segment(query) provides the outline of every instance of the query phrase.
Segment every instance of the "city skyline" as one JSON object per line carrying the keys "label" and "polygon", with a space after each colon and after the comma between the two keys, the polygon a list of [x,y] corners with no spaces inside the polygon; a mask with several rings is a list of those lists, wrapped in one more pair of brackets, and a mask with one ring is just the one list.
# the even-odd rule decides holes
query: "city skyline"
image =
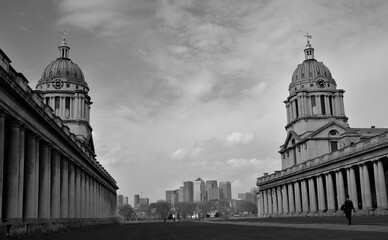
{"label": "city skyline", "polygon": [[[338,84],[338,88],[345,89],[346,114],[352,127],[369,126],[388,127],[388,112],[383,110],[388,99],[385,90],[388,86],[383,65],[388,51],[388,16],[388,4],[384,1],[267,1],[126,1],[122,0],[108,1],[16,1],[1,1],[0,18],[0,48],[12,59],[12,66],[26,76],[30,87],[34,89],[45,67],[57,57],[63,29],[71,33],[65,37],[70,47],[70,58],[81,67],[90,88],[91,105],[90,118],[98,161],[111,173],[120,188],[117,193],[131,197],[141,192],[153,202],[164,198],[165,190],[176,188],[181,183],[177,179],[195,179],[198,175],[206,179],[228,179],[233,187],[233,197],[256,186],[256,179],[266,172],[270,173],[281,168],[280,147],[285,141],[286,110],[283,102],[288,96],[287,89],[294,69],[304,59],[303,50],[306,44],[305,33],[311,34],[316,58],[326,63]],[[368,88],[374,88],[369,92],[364,92]]]}

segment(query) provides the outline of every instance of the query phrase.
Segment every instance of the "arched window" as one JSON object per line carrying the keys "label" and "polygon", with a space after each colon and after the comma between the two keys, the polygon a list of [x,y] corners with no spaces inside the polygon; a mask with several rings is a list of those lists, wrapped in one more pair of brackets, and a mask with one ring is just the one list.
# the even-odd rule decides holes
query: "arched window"
{"label": "arched window", "polygon": [[293,144],[291,145],[295,145],[295,139],[292,139],[291,143]]}

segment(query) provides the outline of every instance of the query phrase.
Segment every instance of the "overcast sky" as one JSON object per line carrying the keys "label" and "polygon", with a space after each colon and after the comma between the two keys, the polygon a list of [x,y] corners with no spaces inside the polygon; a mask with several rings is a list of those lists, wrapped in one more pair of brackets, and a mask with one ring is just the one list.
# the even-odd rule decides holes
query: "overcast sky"
{"label": "overcast sky", "polygon": [[186,181],[192,181],[199,177],[205,180],[232,181],[232,197],[237,198],[237,193],[250,191],[262,173],[280,169],[279,147],[285,140],[286,113],[284,103],[293,71],[304,59],[305,33],[312,34],[312,45],[315,49],[315,57],[329,68],[339,88],[345,90],[345,109],[351,127],[388,127],[388,80],[387,76],[388,36],[388,1],[370,0],[366,1],[348,0],[325,1],[279,0],[270,1],[248,0],[81,0],[44,1],[0,0],[0,48],[11,58],[13,67],[25,75],[34,89],[45,67],[59,56],[57,47],[61,42],[63,28],[71,33],[67,38],[70,48],[70,58],[81,67],[90,88],[89,94],[92,100],[91,119],[97,158],[116,180],[119,187],[118,193],[129,197],[131,203],[135,193],[154,201],[165,198],[165,191],[178,188]]}

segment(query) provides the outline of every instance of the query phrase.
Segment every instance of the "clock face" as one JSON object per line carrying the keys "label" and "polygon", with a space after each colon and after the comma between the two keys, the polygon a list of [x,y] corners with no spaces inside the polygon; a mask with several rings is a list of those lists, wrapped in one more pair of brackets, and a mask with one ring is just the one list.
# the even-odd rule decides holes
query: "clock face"
{"label": "clock face", "polygon": [[316,82],[318,83],[316,83],[318,88],[324,88],[326,85],[325,81],[322,79],[321,79]]}
{"label": "clock face", "polygon": [[54,79],[53,83],[53,87],[56,89],[61,89],[63,87],[63,83],[61,79],[59,78],[55,78],[57,79]]}

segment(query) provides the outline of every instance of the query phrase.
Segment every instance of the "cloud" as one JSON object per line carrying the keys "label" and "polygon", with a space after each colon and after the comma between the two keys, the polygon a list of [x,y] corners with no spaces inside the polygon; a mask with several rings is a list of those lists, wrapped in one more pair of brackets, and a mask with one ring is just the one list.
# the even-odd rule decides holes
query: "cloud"
{"label": "cloud", "polygon": [[253,133],[249,133],[235,132],[228,136],[227,135],[226,141],[227,139],[227,144],[232,145],[244,144],[248,144],[254,140],[255,136],[255,134]]}

